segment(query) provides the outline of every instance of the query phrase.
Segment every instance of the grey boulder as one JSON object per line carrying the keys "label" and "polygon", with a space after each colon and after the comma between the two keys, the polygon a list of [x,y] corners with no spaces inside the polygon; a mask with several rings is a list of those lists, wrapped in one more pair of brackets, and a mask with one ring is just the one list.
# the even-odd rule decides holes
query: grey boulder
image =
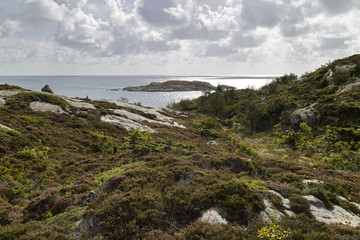
{"label": "grey boulder", "polygon": [[320,122],[321,116],[318,110],[317,110],[313,107],[317,104],[314,104],[310,106],[305,108],[299,109],[293,112],[290,116],[290,122],[292,127],[295,128],[299,127],[300,123],[305,123],[310,126],[321,123]]}

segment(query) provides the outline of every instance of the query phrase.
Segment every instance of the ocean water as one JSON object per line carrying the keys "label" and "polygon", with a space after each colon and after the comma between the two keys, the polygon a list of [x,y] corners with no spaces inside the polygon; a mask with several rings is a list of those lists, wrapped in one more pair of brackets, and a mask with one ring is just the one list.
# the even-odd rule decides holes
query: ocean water
{"label": "ocean water", "polygon": [[[152,82],[162,82],[170,80],[183,80],[192,81],[194,80],[208,82],[216,87],[219,84],[232,86],[238,89],[250,87],[258,88],[268,83],[273,80],[274,76],[253,76],[249,77],[241,76],[164,76],[142,75],[123,75],[109,76],[104,76],[0,76],[0,83],[5,83],[19,86],[23,88],[40,91],[45,84],[49,85],[55,94],[71,97],[78,97],[83,98],[88,97],[92,99],[107,99],[123,101],[131,103],[140,103],[144,106],[157,107],[163,107],[175,102],[185,99],[193,99],[202,95],[202,91],[180,92],[134,92],[122,91],[121,89],[128,86],[138,86],[150,84]],[[115,91],[112,89],[120,89]]]}

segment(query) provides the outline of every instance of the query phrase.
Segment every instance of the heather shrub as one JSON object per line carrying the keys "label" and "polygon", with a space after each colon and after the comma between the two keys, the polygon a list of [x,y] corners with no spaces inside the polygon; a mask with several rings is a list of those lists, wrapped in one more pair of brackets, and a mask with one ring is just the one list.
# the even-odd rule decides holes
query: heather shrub
{"label": "heather shrub", "polygon": [[300,195],[296,194],[292,194],[289,198],[290,202],[290,209],[296,213],[298,214],[300,213],[304,213],[308,215],[310,215],[310,205],[307,199],[306,199]]}
{"label": "heather shrub", "polygon": [[55,95],[51,94],[36,92],[21,92],[11,97],[18,99],[22,99],[32,101],[40,101],[56,105],[63,107],[71,105],[67,102],[67,101],[62,98]]}

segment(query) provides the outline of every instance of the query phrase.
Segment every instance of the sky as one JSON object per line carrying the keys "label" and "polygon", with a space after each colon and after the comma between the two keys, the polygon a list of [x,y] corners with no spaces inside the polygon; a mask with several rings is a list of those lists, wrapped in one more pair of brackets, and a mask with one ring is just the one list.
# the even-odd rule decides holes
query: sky
{"label": "sky", "polygon": [[0,75],[123,75],[127,74],[146,75],[280,75],[287,73],[303,74],[338,58],[346,57],[360,52],[360,0],[168,0],[0,0]]}

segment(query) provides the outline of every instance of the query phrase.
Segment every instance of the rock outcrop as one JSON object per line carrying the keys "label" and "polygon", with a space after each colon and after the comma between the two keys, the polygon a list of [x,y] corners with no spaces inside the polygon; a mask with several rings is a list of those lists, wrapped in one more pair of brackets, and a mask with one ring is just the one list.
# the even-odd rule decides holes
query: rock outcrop
{"label": "rock outcrop", "polygon": [[314,196],[310,195],[306,196],[303,196],[309,201],[310,205],[310,211],[317,220],[328,224],[336,224],[349,225],[355,227],[356,227],[360,226],[360,217],[352,213],[347,211],[339,206],[335,205],[334,206],[332,210],[327,209],[324,203],[319,199]]}
{"label": "rock outcrop", "polygon": [[53,94],[54,93],[50,87],[50,86],[46,84],[41,90],[43,92],[45,92]]}
{"label": "rock outcrop", "polygon": [[149,131],[151,133],[157,132],[155,130],[149,127],[126,118],[114,115],[105,115],[101,117],[101,121],[116,125],[120,126],[126,129],[127,131],[131,131],[137,128],[139,128],[140,132],[145,132]]}
{"label": "rock outcrop", "polygon": [[12,90],[1,90],[0,92],[0,96],[3,97],[7,97],[15,95],[19,93],[20,93],[20,91]]}
{"label": "rock outcrop", "polygon": [[125,91],[131,91],[152,92],[165,92],[186,91],[215,91],[216,87],[212,86],[211,84],[207,82],[195,81],[185,81],[171,80],[173,81],[159,82],[153,82],[148,85],[144,86],[132,87],[126,87],[122,89]]}
{"label": "rock outcrop", "polygon": [[293,112],[290,116],[290,122],[292,127],[295,128],[299,127],[300,123],[304,122],[305,123],[310,126],[321,123],[320,122],[321,116],[319,112],[319,111],[314,108],[316,104],[312,104],[311,106],[305,108],[299,109]]}
{"label": "rock outcrop", "polygon": [[358,78],[352,83],[346,84],[345,86],[341,87],[342,88],[338,90],[337,94],[341,94],[345,92],[350,90],[355,87],[360,87],[360,78]]}
{"label": "rock outcrop", "polygon": [[324,79],[328,80],[332,77],[333,73],[333,72],[330,68],[325,74],[322,79],[324,80]]}
{"label": "rock outcrop", "polygon": [[220,224],[227,224],[227,220],[224,218],[219,214],[219,210],[216,208],[210,208],[202,213],[202,215],[198,220],[198,221],[211,224],[211,225]]}
{"label": "rock outcrop", "polygon": [[282,219],[280,218],[286,215],[287,216],[295,216],[296,214],[292,211],[290,209],[290,200],[286,198],[285,199],[282,195],[275,191],[271,190],[269,190],[269,193],[273,194],[279,197],[281,197],[280,198],[282,202],[282,211],[279,211],[274,205],[274,204],[267,199],[264,199],[265,210],[260,213],[264,221],[269,222],[271,222],[272,217],[273,218]]}
{"label": "rock outcrop", "polygon": [[72,106],[76,108],[83,109],[96,109],[96,108],[93,104],[81,101],[82,100],[72,99],[66,99],[68,103]]}
{"label": "rock outcrop", "polygon": [[36,101],[30,103],[30,107],[33,111],[48,112],[52,112],[58,114],[66,114],[66,112],[59,106],[48,103]]}

